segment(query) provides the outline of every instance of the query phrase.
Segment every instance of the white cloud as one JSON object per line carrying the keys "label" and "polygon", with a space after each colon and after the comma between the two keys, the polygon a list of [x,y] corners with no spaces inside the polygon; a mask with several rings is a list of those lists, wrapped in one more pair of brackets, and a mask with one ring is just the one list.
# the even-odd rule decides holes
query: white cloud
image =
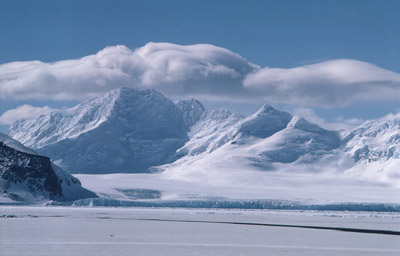
{"label": "white cloud", "polygon": [[261,95],[267,101],[305,106],[318,106],[322,107],[341,106],[359,101],[378,100],[382,101],[387,100],[398,100],[400,97],[400,74],[385,70],[371,64],[355,60],[341,59],[288,69],[266,68],[261,69],[246,77],[244,84],[246,88],[256,94]]}
{"label": "white cloud", "polygon": [[49,113],[55,110],[47,106],[41,107],[34,107],[30,105],[25,104],[14,109],[9,110],[3,113],[0,117],[0,125],[9,125],[18,120],[23,119],[27,120],[34,119],[35,119],[41,115],[44,115]]}
{"label": "white cloud", "polygon": [[51,63],[43,63],[38,61],[24,62],[14,62],[0,65],[0,99],[41,99],[64,100],[87,99],[122,86],[155,88],[169,96],[198,98],[219,101],[269,102],[309,106],[342,106],[356,101],[375,100],[382,101],[399,99],[400,95],[400,74],[385,70],[368,63],[352,60],[335,60],[290,69],[262,68],[250,63],[240,56],[226,49],[206,44],[184,46],[166,43],[149,43],[144,46],[134,50],[121,46],[108,47],[95,54],[75,60],[68,60]]}

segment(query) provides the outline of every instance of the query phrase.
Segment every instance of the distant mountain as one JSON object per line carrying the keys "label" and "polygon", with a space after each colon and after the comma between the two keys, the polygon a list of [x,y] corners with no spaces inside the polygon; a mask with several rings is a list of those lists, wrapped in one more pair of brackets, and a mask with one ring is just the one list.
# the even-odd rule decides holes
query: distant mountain
{"label": "distant mountain", "polygon": [[3,197],[7,197],[14,201],[31,202],[47,200],[64,201],[70,201],[90,197],[96,197],[95,194],[81,187],[80,181],[76,178],[67,173],[58,167],[53,165],[48,157],[38,155],[33,151],[0,132],[0,191]]}
{"label": "distant mountain", "polygon": [[200,120],[194,125],[189,133],[190,139],[178,152],[182,157],[174,163],[159,167],[164,173],[166,177],[194,181],[217,182],[219,177],[226,177],[226,173],[236,173],[246,171],[275,171],[287,173],[326,173],[333,175],[357,176],[362,179],[384,182],[400,187],[400,115],[390,115],[381,119],[368,121],[353,130],[344,132],[328,131],[298,116],[293,116],[288,113],[276,110],[270,106],[265,105],[254,114],[246,118],[240,117],[234,114],[225,112],[217,116],[213,111],[204,114]]}
{"label": "distant mountain", "polygon": [[292,169],[292,171],[302,171],[296,166],[316,163],[324,155],[329,154],[341,146],[341,140],[339,134],[334,131],[328,131],[297,116],[293,116],[286,112],[279,111],[268,105],[264,105],[254,114],[246,118],[226,111],[212,111],[204,114],[198,123],[194,125],[189,133],[190,139],[178,152],[183,157],[173,163],[160,167],[167,175],[192,180],[191,176],[198,178],[201,171],[201,177],[205,174],[204,170],[211,172],[224,170],[228,172],[236,170],[250,170],[273,171]]}
{"label": "distant mountain", "polygon": [[179,100],[174,102],[175,105],[182,111],[184,123],[187,128],[188,128],[194,125],[201,117],[205,110],[203,106],[199,101],[192,99],[190,100]]}
{"label": "distant mountain", "polygon": [[397,182],[400,187],[400,114],[395,115],[390,114],[385,117],[375,120],[367,121],[355,129],[343,133],[343,149],[355,162],[348,172],[378,180],[383,180],[389,182]]}
{"label": "distant mountain", "polygon": [[149,172],[149,167],[176,161],[176,151],[185,144],[188,139],[189,126],[195,123],[204,110],[203,106],[197,101],[180,101],[175,104],[156,91],[148,89],[143,90],[122,88],[110,92],[103,96],[82,103],[71,109],[56,111],[32,121],[18,121],[11,126],[9,135],[38,152],[51,158],[63,168],[73,173],[102,173],[125,172]]}
{"label": "distant mountain", "polygon": [[277,110],[268,105],[264,105],[255,113],[247,117],[224,110],[205,110],[201,103],[195,100],[171,101],[156,91],[121,88],[67,110],[57,111],[32,121],[18,121],[11,126],[9,135],[43,155],[49,156],[65,169],[78,173],[148,172],[154,170],[162,171],[171,177],[194,180],[207,176],[206,180],[213,180],[215,172],[249,171],[270,171],[343,174],[361,176],[370,179],[397,183],[400,178],[400,115],[391,115],[379,120],[369,121],[357,128],[350,131],[340,132],[326,130],[298,116],[293,116],[286,112]]}
{"label": "distant mountain", "polygon": [[382,161],[392,158],[400,159],[400,114],[396,115],[390,115],[378,120],[367,121],[352,131],[344,133],[343,142],[344,140],[346,152],[347,151],[351,153],[356,162],[363,161],[369,162]]}

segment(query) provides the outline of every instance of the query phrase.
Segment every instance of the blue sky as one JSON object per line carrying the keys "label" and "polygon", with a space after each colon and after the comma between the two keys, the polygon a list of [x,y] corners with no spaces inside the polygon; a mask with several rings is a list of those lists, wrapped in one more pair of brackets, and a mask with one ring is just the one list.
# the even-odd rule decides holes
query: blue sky
{"label": "blue sky", "polygon": [[[341,58],[352,59],[372,64],[389,71],[400,73],[400,1],[370,1],[366,0],[340,1],[221,1],[153,1],[149,0],[139,1],[105,1],[101,0],[87,1],[32,1],[2,0],[0,4],[0,63],[35,60],[50,62],[69,59],[75,59],[94,54],[105,47],[122,44],[131,49],[139,48],[149,42],[166,42],[182,45],[205,43],[225,48],[240,55],[248,61],[261,67],[290,68]],[[312,107],[314,112],[329,121],[335,121],[338,117],[367,119],[376,117],[399,110],[399,101],[363,102],[328,108]],[[57,108],[71,106],[80,100],[19,99],[10,97],[2,97],[0,107],[0,115],[8,110],[24,104]],[[205,103],[211,107],[225,106],[235,110],[252,111],[262,103],[238,105],[230,102]],[[290,104],[275,102],[274,105],[291,110],[296,108],[295,104]]]}
{"label": "blue sky", "polygon": [[369,62],[389,70],[400,72],[400,64],[398,60],[400,56],[400,2],[384,0],[320,1],[246,1],[224,0],[200,1],[187,0],[179,1],[157,1],[149,0],[137,1],[105,0],[33,1],[5,0],[0,2],[0,28],[3,35],[0,40],[0,63],[21,60],[32,60],[53,61],[76,58],[95,53],[109,45],[123,44],[131,48],[139,47],[151,41],[184,44],[208,43],[226,48],[261,66],[289,67],[331,59],[348,58]]}

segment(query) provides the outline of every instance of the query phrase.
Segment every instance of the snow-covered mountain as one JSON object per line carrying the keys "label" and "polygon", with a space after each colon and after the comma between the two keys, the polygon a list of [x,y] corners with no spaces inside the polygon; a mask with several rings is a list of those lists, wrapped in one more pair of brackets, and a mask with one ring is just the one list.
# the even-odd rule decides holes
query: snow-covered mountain
{"label": "snow-covered mountain", "polygon": [[354,160],[355,164],[346,172],[356,174],[364,177],[366,176],[377,180],[381,180],[389,182],[397,181],[400,186],[400,114],[395,115],[390,114],[380,119],[368,121],[353,130],[348,132],[344,132],[343,137],[343,150]]}
{"label": "snow-covered mountain", "polygon": [[1,197],[10,199],[14,201],[29,202],[53,200],[58,201],[70,201],[90,197],[96,197],[95,194],[81,187],[80,181],[76,178],[67,173],[60,168],[52,164],[49,158],[38,155],[32,150],[24,146],[18,142],[5,135],[0,132],[0,187]]}
{"label": "snow-covered mountain", "polygon": [[217,111],[205,112],[199,122],[194,125],[189,133],[190,139],[178,152],[183,157],[173,163],[160,167],[166,177],[188,180],[192,181],[203,178],[208,182],[210,176],[223,172],[228,174],[237,171],[249,170],[266,171],[285,171],[300,172],[303,168],[299,169],[300,165],[304,166],[318,162],[322,156],[328,154],[342,145],[338,132],[328,131],[297,116],[293,116],[286,112],[279,111],[268,105],[264,105],[254,114],[246,118],[226,111]]}
{"label": "snow-covered mountain", "polygon": [[357,177],[366,180],[388,183],[400,187],[400,115],[389,115],[384,118],[366,122],[360,126],[350,131],[340,133],[326,130],[298,116],[293,116],[266,105],[254,114],[246,118],[232,119],[232,114],[220,116],[217,122],[211,118],[203,117],[194,125],[189,133],[190,140],[178,151],[183,157],[175,162],[160,167],[166,178],[208,182],[220,184],[221,180],[229,180],[228,184],[243,179],[242,173],[236,180],[230,177],[245,170],[252,171],[276,171],[289,174],[293,173],[339,175]]}
{"label": "snow-covered mountain", "polygon": [[110,92],[100,97],[82,103],[71,109],[56,111],[32,121],[18,121],[11,126],[9,135],[38,152],[51,158],[60,166],[73,173],[101,173],[124,172],[148,172],[150,167],[171,162],[176,160],[176,152],[188,139],[189,126],[196,122],[204,110],[203,106],[197,101],[180,101],[175,104],[156,91],[148,89],[143,90],[126,88],[121,88]]}
{"label": "snow-covered mountain", "polygon": [[369,121],[354,130],[345,132],[328,131],[300,117],[275,109],[268,105],[264,105],[255,113],[247,117],[224,110],[205,110],[201,103],[195,100],[189,100],[172,102],[156,91],[121,88],[67,110],[56,111],[32,121],[18,121],[11,126],[9,135],[42,154],[50,157],[67,170],[78,173],[147,172],[151,170],[163,171],[165,177],[195,181],[215,181],[219,174],[230,175],[235,172],[258,171],[276,171],[284,173],[325,173],[361,176],[368,179],[390,182],[397,184],[400,178],[399,162],[400,134],[399,115],[393,115],[374,121]]}

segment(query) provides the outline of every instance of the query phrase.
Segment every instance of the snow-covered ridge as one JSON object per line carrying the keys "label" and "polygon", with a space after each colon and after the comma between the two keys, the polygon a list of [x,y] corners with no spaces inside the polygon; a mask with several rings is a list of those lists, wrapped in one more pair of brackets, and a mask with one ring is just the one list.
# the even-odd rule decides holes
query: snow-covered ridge
{"label": "snow-covered ridge", "polygon": [[194,124],[188,134],[190,140],[181,148],[177,152],[178,156],[191,155],[196,155],[205,152],[210,153],[228,142],[232,140],[237,131],[237,125],[244,117],[239,114],[224,110],[214,110],[212,111],[205,111],[201,116],[197,123]]}
{"label": "snow-covered ridge", "polygon": [[248,136],[252,136],[262,138],[266,138],[283,129],[287,126],[290,121],[292,117],[290,114],[282,111],[279,111],[268,105],[263,105],[256,113],[249,117],[244,120],[241,124],[237,132]]}
{"label": "snow-covered ridge", "polygon": [[28,148],[21,146],[21,144],[5,135],[0,133],[0,197],[5,197],[15,201],[19,201],[24,203],[45,202],[49,200],[62,201],[70,201],[88,197],[96,197],[95,194],[81,187],[80,181],[76,178],[67,173],[59,167],[52,164],[49,158],[38,155]]}
{"label": "snow-covered ridge", "polygon": [[205,110],[201,103],[193,99],[173,102],[154,90],[121,88],[89,101],[84,102],[73,108],[55,112],[32,121],[18,121],[10,128],[10,135],[23,141],[25,145],[30,145],[40,154],[49,156],[65,169],[77,173],[103,173],[164,171],[166,179],[180,179],[201,182],[215,182],[221,175],[228,183],[225,173],[256,171],[295,172],[359,176],[363,179],[399,184],[400,138],[400,115],[393,115],[374,121],[369,121],[355,129],[345,132],[340,136],[338,132],[326,130],[298,116],[293,116],[286,112],[277,110],[268,105],[264,105],[255,113],[247,117],[224,110]]}
{"label": "snow-covered ridge", "polygon": [[36,153],[32,150],[31,149],[26,147],[19,142],[6,135],[2,133],[0,133],[0,142],[7,146],[15,149],[21,152],[23,152],[29,154],[36,155]]}
{"label": "snow-covered ridge", "polygon": [[390,114],[381,119],[367,121],[353,130],[343,134],[343,144],[342,148],[346,155],[353,160],[354,164],[345,173],[354,174],[364,178],[383,181],[394,185],[400,187],[400,114]]}
{"label": "snow-covered ridge", "polygon": [[32,147],[39,153],[51,157],[57,164],[71,172],[148,172],[150,167],[174,161],[176,157],[175,152],[188,140],[187,133],[190,125],[196,121],[204,110],[203,106],[197,101],[182,101],[175,104],[158,92],[152,89],[141,89],[121,88],[112,91],[100,97],[84,102],[73,108],[53,112],[48,115],[44,115],[33,121],[18,121],[11,126],[9,135]]}
{"label": "snow-covered ridge", "polygon": [[349,132],[345,135],[343,140],[346,142],[346,150],[351,153],[356,161],[365,160],[370,161],[386,160],[390,158],[400,158],[400,114],[394,115],[389,115],[377,120],[367,121],[355,129]]}
{"label": "snow-covered ridge", "polygon": [[113,91],[103,96],[90,101],[84,102],[70,109],[51,112],[49,115],[41,115],[38,119],[29,121],[21,120],[13,123],[9,130],[9,135],[22,142],[26,146],[38,148],[49,144],[56,143],[64,139],[77,137],[84,133],[94,129],[103,123],[111,114],[111,110],[115,101],[120,95],[120,91]]}
{"label": "snow-covered ridge", "polygon": [[193,126],[201,117],[205,110],[203,105],[198,101],[194,99],[190,99],[192,100],[178,100],[173,103],[182,111],[184,121],[186,126],[189,127]]}

